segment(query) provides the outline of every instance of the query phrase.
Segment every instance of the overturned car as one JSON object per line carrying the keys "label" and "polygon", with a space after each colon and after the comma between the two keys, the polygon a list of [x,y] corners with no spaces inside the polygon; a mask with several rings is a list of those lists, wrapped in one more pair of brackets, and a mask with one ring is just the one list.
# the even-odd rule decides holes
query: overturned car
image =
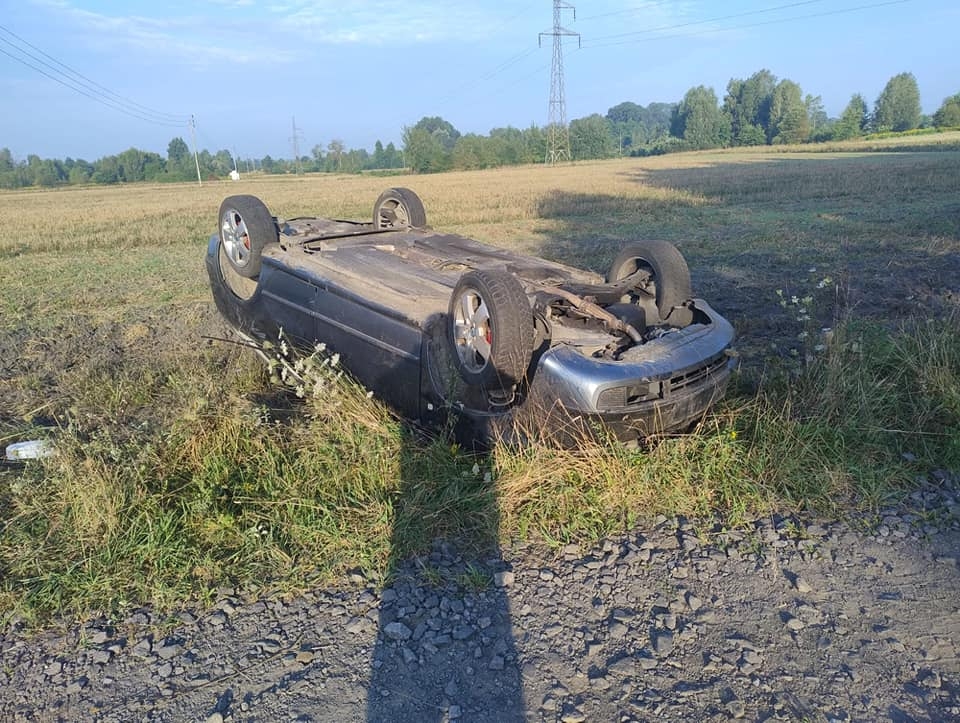
{"label": "overturned car", "polygon": [[422,200],[408,188],[390,188],[375,201],[371,221],[350,221],[311,217],[277,219],[255,195],[226,197],[219,210],[219,230],[210,238],[205,262],[218,311],[240,332],[255,339],[275,339],[280,330],[305,346],[321,341],[340,355],[342,365],[360,382],[407,417],[425,423],[442,423],[454,414],[459,425],[480,443],[503,437],[605,430],[625,441],[691,427],[722,394],[734,363],[728,349],[735,335],[730,324],[704,301],[693,296],[687,263],[675,246],[663,241],[640,241],[626,246],[614,260],[606,277],[429,229]]}

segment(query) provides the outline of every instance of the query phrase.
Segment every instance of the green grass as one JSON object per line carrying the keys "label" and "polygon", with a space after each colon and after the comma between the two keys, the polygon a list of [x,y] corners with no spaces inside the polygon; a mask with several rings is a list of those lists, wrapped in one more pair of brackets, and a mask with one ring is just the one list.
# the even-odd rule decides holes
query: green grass
{"label": "green grass", "polygon": [[[812,510],[841,517],[855,511],[875,511],[902,498],[931,469],[960,469],[960,325],[956,281],[960,276],[960,155],[954,151],[851,154],[774,153],[763,149],[543,168],[509,169],[403,180],[424,195],[431,223],[441,228],[602,270],[623,243],[635,237],[664,237],[680,244],[694,272],[695,289],[736,324],[743,366],[729,394],[693,434],[661,439],[640,451],[593,439],[567,450],[542,439],[520,449],[501,444],[482,457],[467,453],[445,434],[423,435],[326,366],[321,394],[297,400],[249,350],[202,338],[226,334],[209,298],[201,257],[222,195],[255,192],[287,216],[310,211],[363,218],[384,182],[374,178],[260,179],[243,186],[147,187],[0,194],[0,256],[0,442],[50,435],[57,453],[21,469],[0,468],[0,614],[42,623],[56,616],[120,615],[128,606],[150,602],[163,611],[206,600],[227,583],[254,594],[285,593],[337,580],[356,567],[383,581],[400,561],[445,536],[476,552],[514,540],[589,543],[663,513],[736,526],[774,511]],[[489,585],[489,574],[478,564],[453,581],[472,590]]]}

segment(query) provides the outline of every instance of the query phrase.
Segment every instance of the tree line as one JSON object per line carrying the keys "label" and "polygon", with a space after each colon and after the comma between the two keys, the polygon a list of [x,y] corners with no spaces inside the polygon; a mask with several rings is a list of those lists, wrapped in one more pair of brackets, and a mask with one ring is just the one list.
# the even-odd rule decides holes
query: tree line
{"label": "tree line", "polygon": [[[764,68],[745,79],[730,79],[722,103],[713,89],[702,85],[689,89],[679,103],[651,103],[645,107],[627,100],[609,109],[605,115],[596,114],[572,120],[569,125],[570,152],[573,160],[599,159],[627,155],[642,156],[685,150],[846,140],[874,133],[910,131],[919,128],[960,128],[960,93],[946,98],[931,118],[922,114],[917,80],[910,72],[892,76],[871,108],[865,98],[856,92],[838,118],[828,118],[820,97],[805,94],[795,81],[780,79]],[[192,152],[180,136],[169,141],[166,157],[134,148],[90,162],[80,159],[44,159],[32,154],[18,163],[7,148],[0,148],[0,188],[49,187],[70,184],[181,181],[195,180],[198,172],[205,179],[228,177],[232,171],[275,173],[330,172],[352,173],[408,169],[420,173],[476,169],[546,161],[548,128],[495,128],[487,135],[463,134],[441,117],[433,115],[403,129],[402,149],[378,140],[372,153],[364,149],[347,149],[341,139],[315,145],[310,154],[291,159],[239,159],[226,150]]]}

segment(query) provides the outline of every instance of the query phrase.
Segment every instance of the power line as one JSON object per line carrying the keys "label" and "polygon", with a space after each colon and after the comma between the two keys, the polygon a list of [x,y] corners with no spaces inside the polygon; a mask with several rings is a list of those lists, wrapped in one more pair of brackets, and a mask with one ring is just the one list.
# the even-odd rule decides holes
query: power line
{"label": "power line", "polygon": [[159,121],[155,119],[140,115],[135,112],[112,103],[102,97],[98,97],[81,89],[71,85],[63,80],[50,74],[0,48],[1,53],[15,60],[54,81],[88,98],[120,112],[124,113],[140,120],[166,126],[175,127],[181,127],[183,123],[174,123]]}
{"label": "power line", "polygon": [[617,11],[613,11],[585,17],[580,19],[581,22],[586,22],[591,20],[614,16],[638,12],[645,11],[654,7],[667,4],[675,0],[660,0],[656,2],[646,2],[643,6],[635,7]]}
{"label": "power line", "polygon": [[[181,127],[189,122],[188,117],[155,110],[124,97],[92,80],[38,48],[4,26],[0,25],[0,30],[18,41],[20,45],[0,36],[0,42],[29,59],[15,55],[0,48],[0,52],[46,77],[88,98],[121,112],[144,121],[160,125]],[[37,52],[35,54],[20,46],[25,46]]]}
{"label": "power line", "polygon": [[670,30],[725,20],[767,13],[790,8],[823,2],[823,0],[804,0],[778,6],[765,8],[713,18],[688,22],[667,26],[606,36],[596,37],[593,41],[600,41],[653,33],[665,30]]}
{"label": "power line", "polygon": [[[760,27],[788,22],[818,18],[860,11],[910,2],[912,0],[887,0],[887,1],[796,16],[752,23],[735,25],[707,30],[658,36],[654,38],[641,38],[608,43],[588,44],[582,48],[586,50],[657,40],[687,37],[694,37],[710,33],[725,32]],[[614,38],[654,33],[663,30],[678,28],[742,16],[740,15],[688,23],[607,37]],[[770,8],[766,10],[782,9],[788,6],[781,6],[777,8]],[[761,11],[756,11],[748,14],[755,14]],[[598,41],[605,38],[597,38]],[[794,5],[809,3],[799,3]]]}

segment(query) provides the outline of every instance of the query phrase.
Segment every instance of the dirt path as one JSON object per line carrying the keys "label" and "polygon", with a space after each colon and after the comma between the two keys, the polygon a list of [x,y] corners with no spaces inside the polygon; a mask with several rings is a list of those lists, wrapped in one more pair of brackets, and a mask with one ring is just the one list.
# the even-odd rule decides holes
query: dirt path
{"label": "dirt path", "polygon": [[[515,547],[490,560],[463,560],[453,545],[438,540],[431,555],[409,562],[391,587],[381,590],[357,576],[338,590],[319,590],[290,601],[243,601],[237,591],[224,589],[216,609],[200,615],[184,611],[165,635],[156,632],[161,621],[143,608],[116,627],[98,623],[33,638],[8,629],[0,639],[0,718],[6,720],[199,721],[511,721],[678,721],[731,719],[805,721],[951,721],[960,719],[960,480],[942,475],[910,498],[911,509],[887,510],[870,532],[856,532],[850,525],[805,519],[764,519],[745,532],[706,532],[678,519],[663,519],[588,551],[571,546],[552,557],[533,547]],[[491,575],[494,583],[478,587],[477,568]]]}

